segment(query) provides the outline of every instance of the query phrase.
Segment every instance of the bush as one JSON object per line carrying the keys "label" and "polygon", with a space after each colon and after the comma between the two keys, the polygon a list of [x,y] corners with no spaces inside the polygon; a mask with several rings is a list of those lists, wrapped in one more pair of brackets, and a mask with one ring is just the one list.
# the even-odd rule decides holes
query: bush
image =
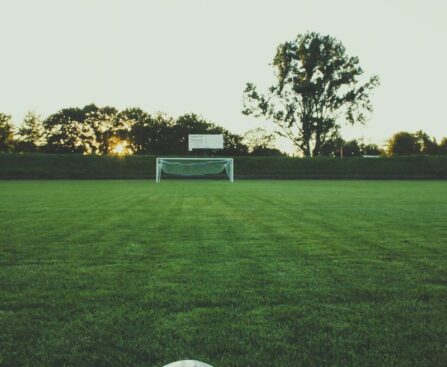
{"label": "bush", "polygon": [[[408,156],[386,157],[370,159],[359,157],[354,157],[347,159],[323,157],[313,158],[297,158],[281,156],[263,157],[235,157],[235,178],[318,178],[329,179],[336,178],[376,179],[435,178],[447,178],[447,156]],[[155,174],[155,156],[136,155],[123,157],[111,156],[68,154],[13,153],[9,154],[0,154],[0,178],[7,179],[36,178],[51,179],[101,179],[105,178],[124,179],[130,178],[143,179],[153,179]]]}

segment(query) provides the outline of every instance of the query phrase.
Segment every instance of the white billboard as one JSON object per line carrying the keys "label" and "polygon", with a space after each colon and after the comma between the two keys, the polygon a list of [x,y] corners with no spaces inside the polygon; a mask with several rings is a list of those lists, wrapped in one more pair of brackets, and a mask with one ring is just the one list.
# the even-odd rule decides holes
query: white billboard
{"label": "white billboard", "polygon": [[224,140],[223,138],[223,134],[189,134],[188,139],[188,150],[191,151],[194,149],[223,149]]}

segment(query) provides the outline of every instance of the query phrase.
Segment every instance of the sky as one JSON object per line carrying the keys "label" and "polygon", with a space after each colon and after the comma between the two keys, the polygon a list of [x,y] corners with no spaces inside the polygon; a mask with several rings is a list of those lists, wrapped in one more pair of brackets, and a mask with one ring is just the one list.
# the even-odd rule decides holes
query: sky
{"label": "sky", "polygon": [[[378,75],[382,82],[372,95],[374,112],[365,126],[343,126],[342,134],[345,139],[363,138],[365,142],[383,144],[394,132],[423,130],[438,139],[447,135],[447,118],[445,113],[447,78],[446,68],[447,62],[447,0],[294,0],[220,0],[0,0],[0,112],[11,114],[18,125],[28,110],[34,111],[45,117],[65,107],[80,107],[92,103],[102,106],[109,105],[121,109],[133,106],[152,112],[162,111],[175,117],[192,111],[238,134],[260,126],[273,129],[274,125],[270,122],[242,115],[242,92],[247,82],[253,82],[263,91],[275,82],[271,64],[277,45],[292,40],[300,33],[313,31],[334,36],[345,45],[348,55],[359,57],[365,76]],[[288,142],[280,141],[280,147],[289,151]]]}

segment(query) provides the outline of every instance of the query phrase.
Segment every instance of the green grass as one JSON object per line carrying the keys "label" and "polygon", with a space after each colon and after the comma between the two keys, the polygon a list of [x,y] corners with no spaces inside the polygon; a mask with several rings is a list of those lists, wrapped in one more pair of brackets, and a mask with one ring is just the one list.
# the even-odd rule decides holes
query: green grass
{"label": "green grass", "polygon": [[217,367],[318,366],[447,366],[447,181],[241,181],[231,184],[225,181],[164,181],[159,185],[146,181],[2,181],[0,185],[0,366],[159,366],[180,359],[199,359]]}

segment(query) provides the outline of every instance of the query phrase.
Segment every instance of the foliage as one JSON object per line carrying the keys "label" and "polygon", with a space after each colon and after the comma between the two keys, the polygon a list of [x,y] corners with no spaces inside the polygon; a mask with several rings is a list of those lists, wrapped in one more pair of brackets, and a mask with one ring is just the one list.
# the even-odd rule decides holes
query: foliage
{"label": "foliage", "polygon": [[89,140],[93,138],[93,134],[84,125],[84,121],[86,118],[86,113],[85,109],[75,108],[64,108],[58,112],[49,116],[43,123],[45,130],[45,137],[47,142],[44,148],[46,152],[57,153],[82,153],[87,150],[86,147],[92,144],[86,140],[86,132],[90,133]]}
{"label": "foliage", "polygon": [[338,132],[330,139],[329,139],[322,144],[320,152],[320,156],[333,157],[341,157],[342,153],[342,148],[345,143],[345,141]]}
{"label": "foliage", "polygon": [[153,116],[139,109],[135,109],[124,110],[123,115],[127,116],[130,125],[129,138],[133,146],[133,149],[136,154],[165,154],[173,149],[172,145],[173,139],[171,141],[170,133],[173,128],[174,120],[166,115],[161,113],[158,113]]}
{"label": "foliage", "polygon": [[259,146],[255,147],[254,147],[252,151],[251,150],[250,155],[255,156],[282,156],[287,155],[279,150],[280,149],[275,148],[271,148]]}
{"label": "foliage", "polygon": [[122,121],[117,118],[118,111],[116,108],[107,106],[100,108],[93,104],[88,106],[84,107],[85,113],[85,118],[83,122],[84,128],[81,138],[84,143],[84,153],[103,154],[108,154],[111,150],[111,143],[116,140],[119,131],[124,129]]}
{"label": "foliage", "polygon": [[138,108],[130,108],[120,111],[112,107],[98,107],[93,104],[81,108],[66,108],[48,117],[44,122],[47,143],[44,148],[45,152],[62,153],[107,154],[111,152],[112,145],[119,141],[125,141],[135,154],[188,154],[188,134],[195,133],[219,133],[224,135],[224,151],[216,151],[215,154],[243,155],[248,153],[247,148],[242,142],[242,138],[215,124],[207,121],[195,114],[187,114],[175,119],[163,113],[151,115]]}
{"label": "foliage", "polygon": [[[354,157],[347,159],[320,157],[310,158],[301,158],[281,156],[260,157],[252,156],[236,156],[234,165],[236,181],[242,178],[321,178],[325,179],[334,178],[344,178],[370,179],[377,178],[386,179],[425,178],[429,179],[440,178],[447,178],[447,156],[420,156],[402,156],[367,159],[360,157]],[[108,178],[124,179],[129,178],[142,178],[149,179],[155,177],[155,155],[133,155],[122,157],[107,155],[55,154],[27,153],[19,154],[0,154],[0,179],[27,178],[35,178],[61,179],[74,178],[80,179],[93,178],[101,179]]]}
{"label": "foliage", "polygon": [[444,141],[443,141],[438,145],[435,138],[430,138],[426,133],[420,130],[415,133],[404,132],[400,132],[395,134],[388,140],[387,145],[387,150],[388,154],[393,155],[424,154],[433,155],[438,154],[442,154]]}
{"label": "foliage", "polygon": [[16,142],[16,151],[30,152],[34,152],[39,150],[46,142],[45,137],[45,132],[42,121],[41,116],[32,111],[29,111],[24,118],[20,127],[18,131],[18,139]]}
{"label": "foliage", "polygon": [[12,116],[0,113],[0,152],[11,152],[14,148],[14,128],[12,122]]}
{"label": "foliage", "polygon": [[430,138],[426,133],[421,130],[420,130],[415,133],[415,137],[420,148],[420,153],[425,154],[438,154],[439,152],[439,146],[438,146],[435,138]]}
{"label": "foliage", "polygon": [[222,131],[224,139],[224,148],[222,151],[218,151],[217,154],[220,155],[243,156],[248,154],[248,150],[247,146],[243,142],[243,137],[237,134],[234,134],[225,129]]}
{"label": "foliage", "polygon": [[279,129],[277,133],[290,139],[299,150],[306,156],[316,156],[322,154],[322,147],[337,136],[341,119],[351,124],[366,122],[366,113],[372,111],[372,105],[369,97],[370,91],[379,84],[379,78],[375,75],[362,84],[359,80],[363,73],[357,57],[349,57],[346,53],[345,47],[333,37],[325,36],[315,33],[298,34],[294,41],[281,44],[277,49],[273,62],[277,83],[270,88],[266,94],[260,94],[254,84],[248,83],[244,92],[244,114],[267,119],[273,121]]}
{"label": "foliage", "polygon": [[46,139],[45,151],[55,153],[82,153],[105,154],[109,152],[109,141],[121,126],[117,126],[115,118],[118,112],[114,107],[107,107],[98,108],[96,105],[92,104],[81,108],[65,108],[56,113],[49,116],[43,123],[45,129]]}
{"label": "foliage", "polygon": [[416,154],[420,152],[420,146],[417,139],[413,134],[406,132],[398,132],[389,139],[387,143],[387,150],[388,154],[393,155],[407,155]]}
{"label": "foliage", "polygon": [[383,154],[382,150],[375,144],[364,144],[362,140],[358,140],[354,139],[350,141],[343,140],[339,134],[335,138],[325,143],[322,147],[321,155],[331,157],[352,157],[364,155],[379,155]]}
{"label": "foliage", "polygon": [[266,156],[283,155],[283,153],[276,148],[276,138],[275,134],[267,132],[264,128],[259,127],[254,129],[249,130],[244,134],[243,139],[244,144],[248,147],[249,154],[256,156]]}
{"label": "foliage", "polygon": [[[242,136],[234,134],[220,126],[194,113],[185,114],[175,119],[163,113],[150,114],[139,108],[128,108],[121,111],[109,106],[97,107],[94,103],[80,108],[65,108],[43,120],[35,112],[28,112],[16,134],[10,116],[0,113],[0,151],[97,154],[104,155],[113,153],[117,146],[124,147],[121,154],[128,154],[198,155],[205,154],[233,156],[251,155],[256,156],[280,156],[284,154],[275,148],[276,136],[262,128],[251,129]],[[438,145],[436,141],[421,130],[414,133],[401,132],[392,137],[388,143],[388,154],[447,154],[447,138],[442,139]],[[364,144],[362,140],[345,141],[336,130],[331,139],[327,139],[321,146],[319,156],[340,157],[343,149],[343,157],[353,157],[361,155],[383,155],[382,151],[376,144]],[[189,133],[204,134],[224,134],[224,149],[204,152],[200,151],[188,152],[188,138]]]}
{"label": "foliage", "polygon": [[357,140],[354,139],[344,143],[342,147],[342,156],[345,157],[350,157],[361,156],[362,154],[361,146],[359,144]]}
{"label": "foliage", "polygon": [[442,138],[442,139],[439,144],[439,153],[442,154],[447,154],[447,137],[446,137]]}
{"label": "foliage", "polygon": [[379,148],[379,146],[375,144],[368,144],[360,143],[360,147],[363,155],[376,155],[374,156],[382,155],[384,154],[383,150]]}

